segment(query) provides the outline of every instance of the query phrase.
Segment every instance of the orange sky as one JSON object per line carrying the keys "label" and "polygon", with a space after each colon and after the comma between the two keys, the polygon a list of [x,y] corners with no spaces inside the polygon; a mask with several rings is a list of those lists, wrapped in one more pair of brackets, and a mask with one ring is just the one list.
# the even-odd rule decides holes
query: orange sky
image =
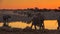
{"label": "orange sky", "polygon": [[21,8],[32,8],[36,7],[43,8],[56,8],[60,6],[60,0],[1,0],[3,1],[0,0],[0,8],[10,8],[14,9]]}

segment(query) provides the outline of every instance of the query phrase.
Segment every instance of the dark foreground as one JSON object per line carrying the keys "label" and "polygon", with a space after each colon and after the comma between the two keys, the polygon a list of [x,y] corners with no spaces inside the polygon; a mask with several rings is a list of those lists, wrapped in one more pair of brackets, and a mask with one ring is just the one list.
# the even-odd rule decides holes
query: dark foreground
{"label": "dark foreground", "polygon": [[24,29],[19,29],[21,28],[17,29],[19,28],[14,28],[4,27],[0,27],[0,34],[60,34],[60,30],[34,30],[30,28],[28,28],[28,27]]}

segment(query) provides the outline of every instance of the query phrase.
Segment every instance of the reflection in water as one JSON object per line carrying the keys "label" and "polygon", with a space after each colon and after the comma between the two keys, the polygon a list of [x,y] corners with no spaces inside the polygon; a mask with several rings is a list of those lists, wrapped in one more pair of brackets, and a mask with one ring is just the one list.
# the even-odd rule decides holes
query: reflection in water
{"label": "reflection in water", "polygon": [[57,20],[45,20],[44,23],[45,28],[48,29],[57,29],[58,25],[58,24]]}
{"label": "reflection in water", "polygon": [[[58,25],[57,20],[46,20],[45,19],[44,24],[45,29],[57,29]],[[32,23],[28,24],[21,22],[13,22],[9,23],[9,27],[10,26],[13,28],[22,28],[23,29],[28,26],[30,27]],[[3,23],[0,23],[0,26],[3,26]],[[33,28],[34,30],[34,27]],[[38,27],[37,26],[37,28],[38,28]]]}
{"label": "reflection in water", "polygon": [[17,27],[18,28],[24,28],[28,26],[31,26],[31,24],[27,24],[22,22],[13,22],[8,25],[15,28]]}
{"label": "reflection in water", "polygon": [[3,26],[3,23],[1,21],[0,26]]}

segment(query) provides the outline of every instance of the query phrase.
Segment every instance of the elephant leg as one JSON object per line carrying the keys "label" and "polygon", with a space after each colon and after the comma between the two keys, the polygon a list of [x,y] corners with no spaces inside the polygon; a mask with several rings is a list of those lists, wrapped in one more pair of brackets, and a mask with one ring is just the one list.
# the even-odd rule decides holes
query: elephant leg
{"label": "elephant leg", "polygon": [[4,26],[6,26],[7,25],[5,21],[3,25]]}
{"label": "elephant leg", "polygon": [[35,31],[37,29],[36,26],[37,25],[34,25]]}
{"label": "elephant leg", "polygon": [[42,28],[42,24],[40,22],[39,26],[39,30],[43,29]]}
{"label": "elephant leg", "polygon": [[39,30],[41,30],[41,26],[39,26]]}
{"label": "elephant leg", "polygon": [[31,26],[32,29],[33,25],[33,23]]}
{"label": "elephant leg", "polygon": [[5,20],[3,26],[8,26],[8,24]]}
{"label": "elephant leg", "polygon": [[44,25],[43,23],[42,28],[44,31]]}
{"label": "elephant leg", "polygon": [[59,22],[57,29],[60,30],[60,24]]}
{"label": "elephant leg", "polygon": [[59,31],[59,26],[57,28]]}

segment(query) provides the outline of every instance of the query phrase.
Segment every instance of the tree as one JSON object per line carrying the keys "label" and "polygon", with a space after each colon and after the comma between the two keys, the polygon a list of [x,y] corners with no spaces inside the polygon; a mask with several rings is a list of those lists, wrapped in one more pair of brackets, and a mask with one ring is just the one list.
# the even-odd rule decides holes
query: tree
{"label": "tree", "polygon": [[60,7],[57,8],[60,10]]}
{"label": "tree", "polygon": [[35,7],[34,11],[37,12],[39,12],[39,8]]}

